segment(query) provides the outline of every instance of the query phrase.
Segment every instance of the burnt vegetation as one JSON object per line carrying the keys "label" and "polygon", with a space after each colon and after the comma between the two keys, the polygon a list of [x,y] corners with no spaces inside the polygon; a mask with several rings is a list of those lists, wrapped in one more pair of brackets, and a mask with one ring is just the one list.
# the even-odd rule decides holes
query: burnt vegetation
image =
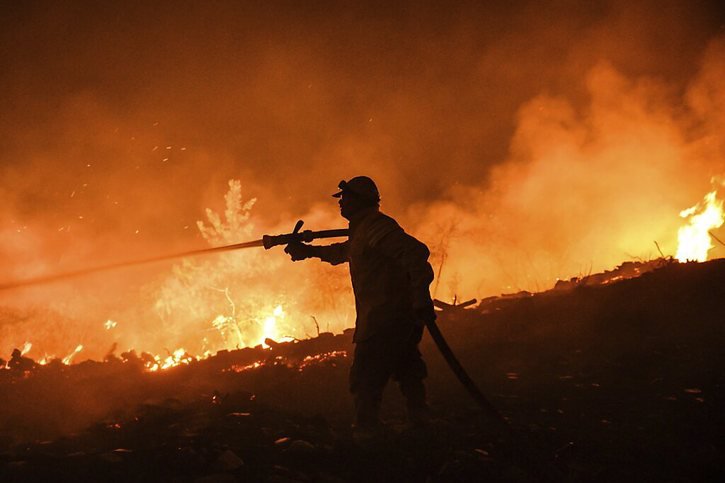
{"label": "burnt vegetation", "polygon": [[[323,333],[312,339],[219,353],[211,358],[157,372],[148,372],[144,355],[130,352],[67,366],[57,362],[42,366],[17,354],[0,373],[1,402],[0,407],[0,480],[5,481],[332,481],[540,481],[515,442],[481,413],[449,371],[427,335],[421,346],[429,366],[428,390],[435,419],[425,428],[406,427],[402,400],[390,385],[383,412],[388,422],[387,434],[372,446],[354,441],[349,426],[352,410],[347,388],[351,332],[338,335]],[[569,481],[714,481],[725,477],[724,414],[725,260],[684,264],[664,260],[636,265],[626,264],[606,276],[563,282],[554,289],[540,294],[519,293],[463,306],[439,305],[439,325],[469,373],[518,434]]]}

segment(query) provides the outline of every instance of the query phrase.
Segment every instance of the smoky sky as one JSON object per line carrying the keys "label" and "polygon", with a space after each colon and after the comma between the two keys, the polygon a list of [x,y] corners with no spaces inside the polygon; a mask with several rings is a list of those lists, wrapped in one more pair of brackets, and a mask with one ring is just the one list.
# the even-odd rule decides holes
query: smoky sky
{"label": "smoky sky", "polygon": [[[331,195],[340,179],[366,173],[378,182],[386,211],[433,233],[467,215],[474,243],[457,249],[463,266],[486,250],[490,259],[472,275],[444,272],[444,276],[474,279],[486,271],[487,286],[473,280],[470,297],[493,292],[500,282],[490,267],[511,271],[510,261],[492,257],[525,240],[524,249],[563,276],[571,275],[581,261],[560,262],[575,239],[605,240],[603,225],[580,228],[567,219],[548,218],[541,200],[556,199],[561,210],[574,207],[582,220],[588,207],[602,217],[617,211],[616,226],[631,218],[602,189],[597,197],[582,187],[571,200],[548,167],[557,135],[565,145],[576,137],[578,158],[593,155],[599,168],[587,171],[586,158],[576,164],[577,184],[589,175],[600,180],[610,164],[624,173],[612,185],[620,185],[630,168],[609,161],[613,148],[605,142],[616,127],[637,116],[605,114],[630,102],[646,114],[641,123],[656,127],[663,116],[668,118],[667,130],[640,132],[632,125],[633,136],[677,132],[675,145],[690,153],[717,138],[719,118],[707,92],[721,91],[719,51],[711,46],[723,35],[724,18],[717,2],[642,1],[466,2],[25,2],[4,3],[0,11],[0,281],[106,262],[207,246],[195,226],[207,207],[222,210],[229,179],[239,179],[245,199],[256,198],[254,235],[290,227],[305,214],[319,229],[343,226]],[[679,156],[636,206],[659,206],[674,214],[696,201],[706,186],[673,191],[673,199],[663,200],[688,156]],[[704,184],[722,169],[721,146],[698,158],[711,165],[696,172]],[[494,233],[489,205],[512,212],[510,226]],[[697,123],[680,123],[681,113],[700,112],[710,135],[690,136]],[[620,250],[607,252],[606,264],[625,254],[631,234],[624,229]],[[531,211],[511,187],[522,181]],[[600,149],[586,149],[588,136],[596,139]],[[632,152],[644,157],[650,145],[645,144]],[[652,178],[646,163],[635,173]],[[426,238],[436,256],[436,235]],[[533,225],[547,218],[546,231]],[[531,169],[516,168],[522,157]],[[560,164],[561,171],[571,175],[570,165]]]}
{"label": "smoky sky", "polygon": [[19,2],[3,6],[0,139],[4,200],[24,223],[39,217],[59,225],[91,219],[100,233],[116,226],[132,233],[136,224],[160,238],[193,220],[206,197],[218,197],[230,177],[239,177],[263,199],[270,212],[304,212],[312,202],[327,194],[339,179],[364,172],[380,178],[384,196],[398,204],[442,196],[451,184],[485,184],[490,168],[505,159],[519,105],[539,92],[565,92],[575,98],[586,95],[579,78],[603,57],[627,74],[662,77],[677,85],[691,76],[699,53],[723,25],[716,3],[664,2],[548,2],[477,3],[235,2]]}
{"label": "smoky sky", "polygon": [[[273,2],[28,2],[2,3],[0,23],[0,282],[104,263],[208,246],[196,226],[208,207],[223,215],[229,180],[240,180],[242,202],[256,197],[250,224],[237,231],[244,238],[288,229],[302,216],[314,230],[344,226],[331,195],[340,179],[366,173],[379,183],[385,209],[431,247],[437,297],[478,297],[523,288],[547,288],[557,278],[617,264],[630,252],[641,255],[657,236],[666,251],[676,231],[678,211],[696,202],[708,187],[709,176],[723,173],[722,88],[723,17],[716,2]],[[281,252],[172,267],[167,264],[1,295],[3,352],[32,341],[34,354],[69,354],[81,342],[89,355],[101,358],[111,345],[155,351],[182,346],[198,351],[234,347],[235,342],[213,344],[211,320],[235,307],[262,314],[279,302],[287,310],[290,334],[306,337],[311,314],[332,331],[352,326],[350,293],[345,273],[315,265],[290,264]],[[103,328],[107,318],[120,323],[112,332]]]}

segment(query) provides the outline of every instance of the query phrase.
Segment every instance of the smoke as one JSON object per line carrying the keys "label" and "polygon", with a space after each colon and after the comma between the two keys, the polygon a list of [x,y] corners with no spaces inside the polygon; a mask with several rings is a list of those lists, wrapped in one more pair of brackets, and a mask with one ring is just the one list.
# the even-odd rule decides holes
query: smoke
{"label": "smoke", "polygon": [[483,191],[467,188],[455,190],[453,197],[465,201],[466,211],[456,202],[437,203],[417,208],[422,219],[429,219],[427,233],[441,233],[440,219],[453,223],[445,260],[452,290],[467,295],[548,289],[560,278],[583,275],[608,269],[627,259],[651,259],[659,256],[655,240],[668,256],[675,254],[680,210],[701,199],[725,168],[721,114],[722,96],[725,91],[722,81],[725,44],[722,39],[713,42],[705,52],[701,69],[681,96],[664,83],[647,77],[629,79],[607,62],[602,62],[587,72],[588,103],[577,108],[565,96],[539,95],[521,107],[508,161],[492,170],[490,189]]}
{"label": "smoke", "polygon": [[[239,179],[242,198],[257,198],[243,236],[287,232],[299,217],[312,229],[344,227],[330,194],[339,180],[364,173],[378,181],[385,210],[432,247],[438,298],[489,296],[508,291],[549,289],[556,280],[612,267],[626,259],[656,257],[655,239],[667,254],[674,254],[679,210],[695,204],[710,187],[710,177],[723,173],[724,47],[717,35],[723,21],[716,2],[685,6],[677,2],[611,2],[597,4],[518,2],[504,6],[401,3],[394,6],[276,3],[240,6],[235,2],[154,6],[127,1],[122,5],[35,3],[3,7],[0,138],[0,257],[3,281],[209,245],[195,223],[205,219],[205,208],[222,213],[229,179]],[[209,338],[211,319],[230,310],[226,294],[206,288],[198,300],[204,314],[179,305],[171,312],[159,311],[159,299],[179,297],[168,292],[180,270],[170,263],[98,275],[69,283],[2,294],[2,355],[28,340],[34,343],[31,358],[46,352],[64,356],[83,342],[86,356],[102,357],[112,344],[157,352]],[[295,337],[311,332],[311,314],[336,331],[351,323],[344,269],[317,266],[314,262],[290,264],[279,251],[238,256],[260,258],[242,263],[227,257],[196,263],[208,270],[220,273],[237,306],[255,298],[261,311],[285,299],[290,311],[303,318]],[[108,318],[119,323],[112,331],[103,327]]]}

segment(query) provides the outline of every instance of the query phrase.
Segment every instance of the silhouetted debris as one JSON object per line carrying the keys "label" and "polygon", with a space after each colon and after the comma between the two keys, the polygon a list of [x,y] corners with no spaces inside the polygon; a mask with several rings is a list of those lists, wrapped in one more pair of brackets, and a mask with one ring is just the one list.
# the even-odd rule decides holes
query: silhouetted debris
{"label": "silhouetted debris", "polygon": [[445,317],[455,317],[461,314],[465,310],[469,307],[471,307],[477,303],[477,299],[471,299],[467,301],[459,303],[454,299],[453,305],[436,299],[432,300],[435,307],[441,310],[438,313],[439,317],[441,315]]}
{"label": "silhouetted debris", "polygon": [[572,278],[568,281],[558,280],[554,288],[556,290],[566,290],[574,288],[578,286],[589,286],[609,284],[623,280],[639,277],[644,274],[676,262],[672,257],[667,258],[660,258],[646,262],[636,261],[628,261],[623,263],[614,269],[596,274]]}
{"label": "silhouetted debris", "polygon": [[222,471],[233,471],[238,469],[244,466],[244,461],[239,457],[231,450],[224,450],[218,457],[213,465],[214,469]]}
{"label": "silhouetted debris", "polygon": [[[13,356],[16,368],[0,370],[0,481],[295,481],[536,481],[515,444],[497,431],[457,383],[426,335],[421,346],[428,363],[432,421],[422,428],[406,425],[404,403],[392,389],[383,410],[388,423],[372,445],[357,444],[349,424],[352,412],[347,386],[351,333],[336,335],[324,333],[313,339],[219,353],[208,359],[153,373],[144,368],[149,356],[129,351],[101,362],[88,361],[68,366],[57,361],[41,366],[19,353]],[[725,260],[701,264],[666,264],[641,277],[536,294],[519,294],[462,308],[453,321],[445,310],[439,315],[441,330],[472,377],[520,435],[574,481],[719,481],[725,477],[725,351]]]}
{"label": "silhouetted debris", "polygon": [[23,356],[20,350],[16,348],[13,351],[10,359],[7,364],[8,368],[12,371],[14,371],[17,373],[26,373],[32,371],[38,367],[37,363],[31,359]]}
{"label": "silhouetted debris", "polygon": [[314,453],[316,449],[314,445],[306,441],[302,440],[296,440],[291,443],[287,449],[288,452],[294,454],[302,454],[302,455]]}

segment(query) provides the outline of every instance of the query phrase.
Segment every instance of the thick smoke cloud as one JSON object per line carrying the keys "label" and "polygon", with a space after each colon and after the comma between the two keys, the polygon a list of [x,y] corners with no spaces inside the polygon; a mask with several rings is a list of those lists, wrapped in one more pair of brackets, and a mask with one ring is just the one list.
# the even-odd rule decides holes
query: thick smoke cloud
{"label": "thick smoke cloud", "polygon": [[[682,223],[680,210],[699,201],[704,193],[718,187],[722,199],[721,175],[725,169],[722,128],[716,127],[724,87],[722,83],[725,44],[720,40],[712,43],[705,55],[702,69],[681,96],[661,82],[646,78],[628,79],[606,61],[592,68],[585,78],[590,95],[588,103],[577,108],[564,96],[539,95],[521,106],[509,160],[492,170],[490,188],[482,192],[470,188],[456,189],[456,198],[465,199],[472,210],[465,213],[456,202],[426,204],[420,208],[423,218],[435,220],[427,230],[432,238],[441,231],[440,219],[456,221],[446,242],[448,265],[455,274],[453,288],[466,293],[489,293],[549,289],[559,277],[580,276],[610,268],[624,260],[660,257],[655,241],[666,254],[673,255],[677,247],[677,232]],[[704,112],[693,108],[693,99],[708,98]],[[721,246],[712,254],[722,256]]]}
{"label": "thick smoke cloud", "polygon": [[[0,256],[3,281],[94,264],[206,246],[196,224],[207,206],[221,212],[229,179],[241,179],[243,197],[258,199],[253,209],[254,235],[288,230],[297,218],[305,218],[312,229],[342,225],[330,195],[339,179],[366,172],[380,183],[384,208],[431,246],[436,270],[442,270],[437,296],[480,297],[513,290],[550,288],[554,280],[611,267],[627,258],[656,256],[653,240],[673,254],[679,211],[697,202],[710,187],[710,178],[723,172],[723,22],[717,3],[641,2],[612,2],[598,4],[518,2],[505,6],[403,3],[398,6],[284,2],[238,6],[238,2],[98,5],[94,3],[29,2],[3,7],[0,138]],[[120,346],[158,351],[185,343],[210,323],[189,316],[160,319],[156,308],[171,284],[169,264],[105,274],[67,284],[3,294],[2,354],[30,339],[40,352],[70,352],[79,340],[101,356],[113,341],[101,326],[107,319],[124,318],[128,328],[117,341]],[[323,313],[321,297],[334,300],[344,281],[336,279],[323,290],[316,290],[334,275],[290,264],[278,253],[268,254],[271,275],[306,289],[292,291],[302,314]],[[333,318],[335,331],[350,320],[347,313]],[[275,284],[259,283],[271,292],[284,290]]]}

